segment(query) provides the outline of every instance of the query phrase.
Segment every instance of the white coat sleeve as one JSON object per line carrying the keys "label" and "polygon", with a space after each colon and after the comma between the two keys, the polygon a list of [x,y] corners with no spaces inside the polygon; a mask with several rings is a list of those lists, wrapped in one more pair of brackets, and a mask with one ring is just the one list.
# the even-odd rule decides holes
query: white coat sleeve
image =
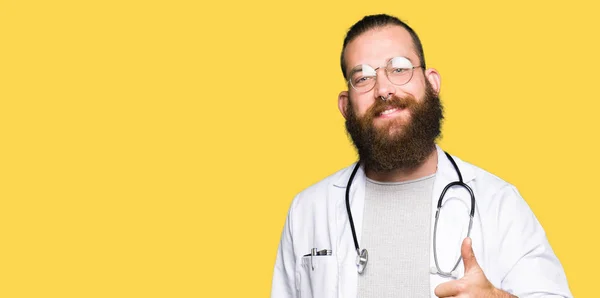
{"label": "white coat sleeve", "polygon": [[548,242],[545,232],[530,208],[514,186],[504,188],[501,192],[500,211],[498,219],[499,223],[499,236],[500,265],[506,273],[501,284],[501,288],[521,298],[554,297],[572,297],[563,268]]}
{"label": "white coat sleeve", "polygon": [[271,298],[297,298],[295,269],[296,265],[296,261],[293,247],[292,226],[292,211],[293,207],[290,207],[284,227],[277,253],[272,283]]}

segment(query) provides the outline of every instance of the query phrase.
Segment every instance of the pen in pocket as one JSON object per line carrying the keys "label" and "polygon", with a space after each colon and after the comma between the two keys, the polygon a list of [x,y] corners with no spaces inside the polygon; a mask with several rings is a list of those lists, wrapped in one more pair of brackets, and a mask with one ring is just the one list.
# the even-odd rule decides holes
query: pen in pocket
{"label": "pen in pocket", "polygon": [[332,251],[331,249],[327,249],[317,250],[317,248],[312,248],[311,251],[312,252],[303,256],[307,257],[305,256],[310,256],[311,258],[311,266],[313,272],[314,270],[313,257],[316,256],[330,256],[332,255]]}

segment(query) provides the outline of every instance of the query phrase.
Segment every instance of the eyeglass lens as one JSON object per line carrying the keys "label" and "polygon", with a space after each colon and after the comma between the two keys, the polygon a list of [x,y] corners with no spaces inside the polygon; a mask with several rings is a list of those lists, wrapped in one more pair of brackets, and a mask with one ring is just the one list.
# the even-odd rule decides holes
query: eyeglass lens
{"label": "eyeglass lens", "polygon": [[[413,71],[413,65],[406,57],[395,57],[390,59],[386,65],[385,70],[387,76],[391,83],[397,85],[403,85],[409,82],[412,77]],[[351,74],[350,83],[357,91],[369,91],[375,84],[377,74],[376,70],[379,68],[374,68],[367,64],[362,64],[355,68]]]}

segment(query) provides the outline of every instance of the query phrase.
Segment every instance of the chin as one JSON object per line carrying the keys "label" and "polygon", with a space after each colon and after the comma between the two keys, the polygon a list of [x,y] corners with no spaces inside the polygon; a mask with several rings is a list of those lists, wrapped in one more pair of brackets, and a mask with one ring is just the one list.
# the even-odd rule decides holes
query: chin
{"label": "chin", "polygon": [[381,133],[386,132],[387,135],[392,136],[396,136],[400,134],[404,131],[406,125],[403,123],[405,122],[400,119],[396,119],[396,121],[391,121],[393,122],[382,124],[384,125],[379,125],[377,128]]}

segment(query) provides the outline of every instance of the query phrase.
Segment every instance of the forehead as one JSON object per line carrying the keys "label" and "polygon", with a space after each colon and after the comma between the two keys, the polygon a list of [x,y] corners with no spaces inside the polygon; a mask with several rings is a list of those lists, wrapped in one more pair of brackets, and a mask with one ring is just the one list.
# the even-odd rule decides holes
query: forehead
{"label": "forehead", "polygon": [[372,29],[358,36],[348,44],[344,53],[344,58],[347,69],[351,69],[356,66],[362,64],[368,64],[374,66],[380,66],[385,64],[391,57],[402,56],[407,58],[411,61],[413,65],[419,65],[419,60],[410,33],[402,27],[393,25]]}

